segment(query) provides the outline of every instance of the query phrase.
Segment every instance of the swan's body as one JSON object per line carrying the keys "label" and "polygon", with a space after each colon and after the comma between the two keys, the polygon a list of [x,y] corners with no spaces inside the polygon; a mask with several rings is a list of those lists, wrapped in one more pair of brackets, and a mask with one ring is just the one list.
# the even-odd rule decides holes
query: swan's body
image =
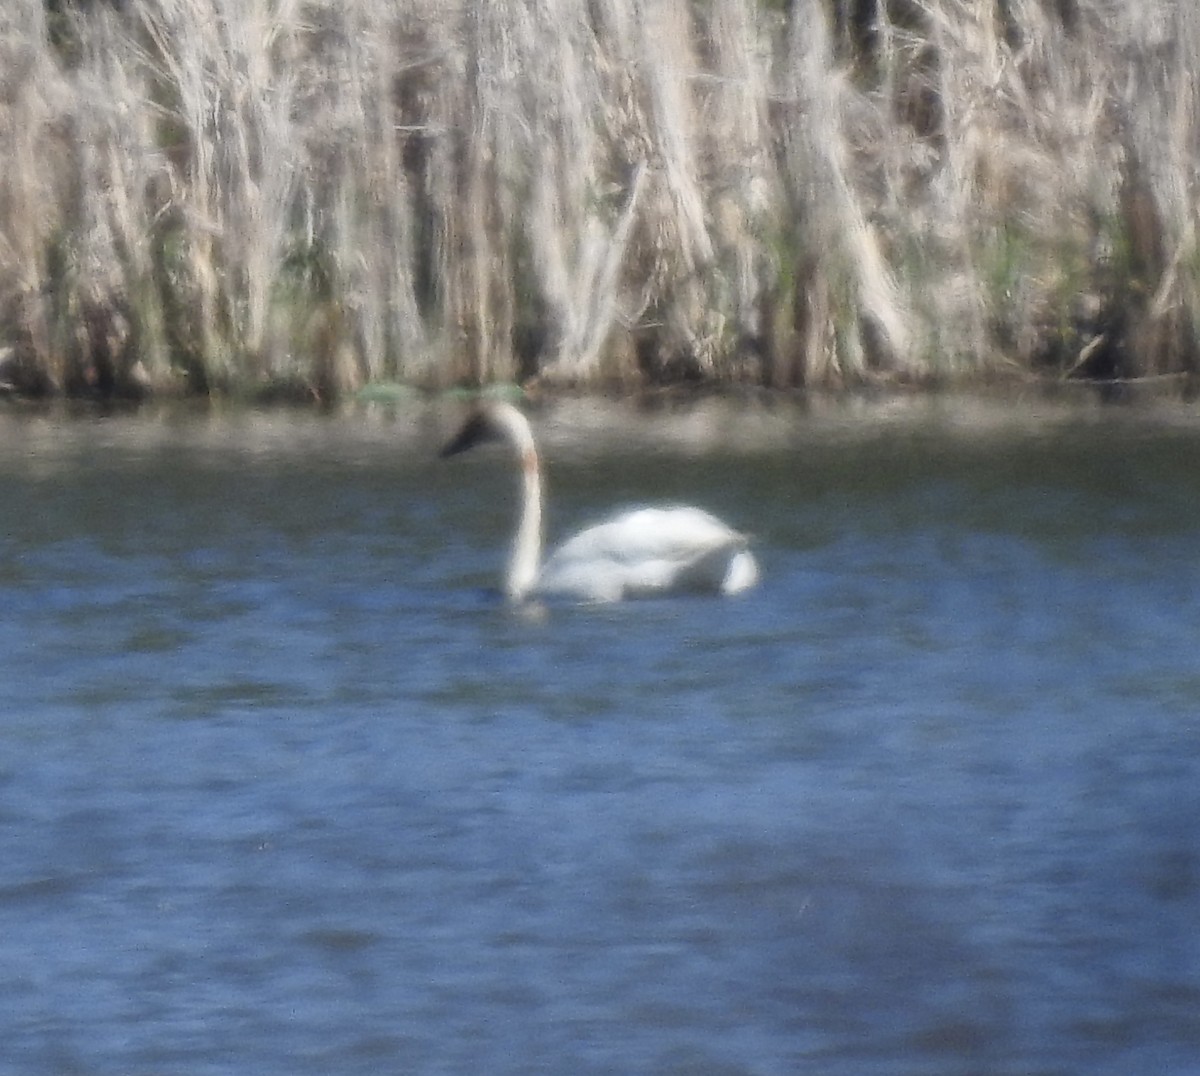
{"label": "swan's body", "polygon": [[540,466],[530,424],[521,412],[507,403],[492,400],[482,407],[443,450],[442,456],[453,455],[486,440],[501,438],[512,443],[522,467],[522,499],[520,515],[505,580],[505,589],[510,600],[520,601],[532,596],[563,596],[592,602],[687,592],[733,595],[756,584],[759,572],[745,536],[699,508],[683,506],[633,509],[580,532],[561,546],[542,564],[542,492]]}

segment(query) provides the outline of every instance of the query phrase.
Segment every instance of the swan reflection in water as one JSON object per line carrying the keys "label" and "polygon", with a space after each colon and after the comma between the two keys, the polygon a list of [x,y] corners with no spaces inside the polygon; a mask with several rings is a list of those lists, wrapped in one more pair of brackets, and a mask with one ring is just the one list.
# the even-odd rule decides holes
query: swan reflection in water
{"label": "swan reflection in water", "polygon": [[647,507],[625,511],[570,538],[542,564],[542,488],[539,458],[529,421],[515,406],[499,400],[483,402],[441,452],[443,459],[493,439],[507,441],[516,453],[522,473],[520,514],[505,577],[505,592],[510,601],[519,602],[531,597],[563,597],[595,602],[683,593],[736,594],[756,585],[759,575],[757,563],[747,547],[749,539],[704,510],[689,506]]}

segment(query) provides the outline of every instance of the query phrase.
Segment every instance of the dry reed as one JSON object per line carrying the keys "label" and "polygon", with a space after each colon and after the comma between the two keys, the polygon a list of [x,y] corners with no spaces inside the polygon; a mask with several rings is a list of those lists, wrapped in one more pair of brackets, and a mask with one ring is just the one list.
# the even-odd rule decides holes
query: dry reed
{"label": "dry reed", "polygon": [[742,382],[778,386],[957,379],[1009,372],[1114,378],[1194,372],[1197,350],[1200,177],[1200,8],[1181,0],[463,0],[16,0],[0,16],[0,363],[5,383],[25,393],[289,392],[326,399],[381,380],[432,386],[527,380],[585,386],[675,381]]}

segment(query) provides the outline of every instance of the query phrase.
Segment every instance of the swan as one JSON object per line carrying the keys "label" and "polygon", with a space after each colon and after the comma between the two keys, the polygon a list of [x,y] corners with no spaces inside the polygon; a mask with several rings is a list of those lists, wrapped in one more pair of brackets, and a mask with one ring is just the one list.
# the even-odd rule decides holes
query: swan
{"label": "swan", "polygon": [[645,507],[626,511],[574,535],[541,564],[543,499],[540,462],[530,423],[519,409],[503,400],[485,401],[440,452],[443,459],[488,441],[505,440],[514,448],[522,473],[520,514],[505,577],[505,593],[509,600],[518,603],[533,596],[562,597],[598,602],[687,592],[732,595],[754,586],[759,576],[757,563],[747,548],[748,538],[704,510],[691,506]]}

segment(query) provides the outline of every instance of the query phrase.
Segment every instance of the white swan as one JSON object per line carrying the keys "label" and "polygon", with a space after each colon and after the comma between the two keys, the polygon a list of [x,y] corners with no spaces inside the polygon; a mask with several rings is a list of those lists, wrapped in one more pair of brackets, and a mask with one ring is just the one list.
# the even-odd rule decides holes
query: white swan
{"label": "white swan", "polygon": [[690,592],[732,595],[753,586],[758,581],[758,565],[747,548],[748,538],[701,509],[693,507],[640,508],[622,513],[571,538],[541,564],[542,530],[542,490],[539,460],[530,424],[518,408],[499,400],[484,403],[440,453],[447,458],[488,440],[504,439],[514,447],[522,469],[522,499],[520,515],[505,579],[505,592],[515,603],[533,595],[570,597],[587,601],[614,601],[624,598]]}

